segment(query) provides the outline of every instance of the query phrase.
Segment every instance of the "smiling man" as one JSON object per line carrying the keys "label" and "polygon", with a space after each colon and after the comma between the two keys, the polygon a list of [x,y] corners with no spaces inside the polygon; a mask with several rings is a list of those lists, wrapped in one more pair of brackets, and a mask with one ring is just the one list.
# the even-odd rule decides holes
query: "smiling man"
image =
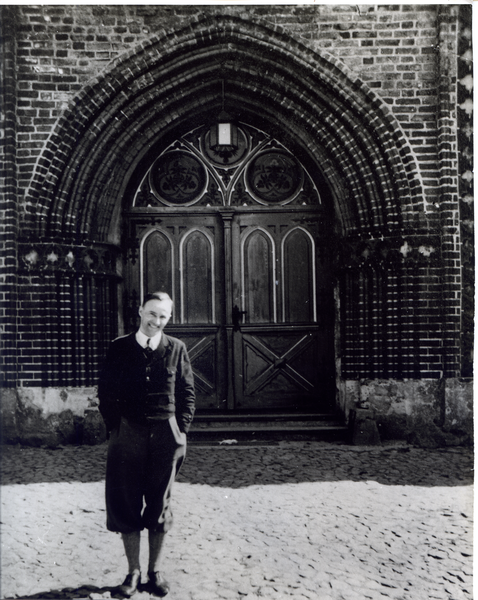
{"label": "smiling man", "polygon": [[125,597],[133,596],[141,582],[140,551],[140,531],[148,528],[149,547],[148,588],[154,595],[165,596],[169,590],[169,585],[161,574],[159,567],[165,534],[171,528],[173,520],[170,504],[172,486],[186,454],[186,435],[193,418],[195,407],[195,396],[192,370],[185,344],[179,340],[165,334],[163,330],[171,317],[173,305],[170,296],[162,291],[147,295],[139,310],[140,326],[137,332],[117,339],[111,344],[100,378],[98,389],[100,408],[109,436],[106,476],[107,529],[122,534],[129,571],[119,590]]}

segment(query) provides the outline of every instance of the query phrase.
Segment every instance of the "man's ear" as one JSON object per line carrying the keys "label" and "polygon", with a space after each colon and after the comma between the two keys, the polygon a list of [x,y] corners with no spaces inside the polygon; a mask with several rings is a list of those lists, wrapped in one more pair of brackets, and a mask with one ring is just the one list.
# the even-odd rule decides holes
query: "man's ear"
{"label": "man's ear", "polygon": [[143,310],[142,306],[141,305],[138,310],[138,313],[141,318]]}

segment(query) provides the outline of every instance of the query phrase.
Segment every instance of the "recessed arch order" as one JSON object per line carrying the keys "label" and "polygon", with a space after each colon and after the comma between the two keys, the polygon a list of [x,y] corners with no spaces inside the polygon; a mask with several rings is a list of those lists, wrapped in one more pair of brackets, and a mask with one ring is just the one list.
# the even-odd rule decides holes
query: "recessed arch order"
{"label": "recessed arch order", "polygon": [[160,142],[164,143],[217,115],[222,105],[221,90],[224,81],[227,106],[234,116],[273,134],[279,130],[283,138],[293,140],[303,160],[318,169],[331,190],[339,229],[345,234],[398,232],[413,222],[411,215],[421,207],[422,190],[413,154],[399,123],[379,97],[334,57],[314,51],[277,29],[271,29],[233,17],[222,16],[197,22],[168,36],[153,38],[115,61],[104,74],[84,87],[59,120],[38,163],[27,197],[24,234],[49,239],[88,240],[95,243],[118,240],[117,214],[129,180]]}

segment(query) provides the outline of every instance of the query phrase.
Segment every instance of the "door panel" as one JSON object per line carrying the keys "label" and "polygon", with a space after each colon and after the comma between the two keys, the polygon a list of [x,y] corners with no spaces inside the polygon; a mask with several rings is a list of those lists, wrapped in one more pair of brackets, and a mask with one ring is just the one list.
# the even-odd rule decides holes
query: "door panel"
{"label": "door panel", "polygon": [[[234,245],[233,252],[242,252],[233,262],[235,302],[242,306],[244,314],[240,325],[234,332],[235,407],[248,409],[327,410],[330,400],[333,353],[332,304],[329,297],[332,290],[324,263],[318,260],[321,235],[321,226],[315,214],[284,210],[245,213],[237,213],[234,217],[236,237],[241,242]],[[317,280],[328,289],[328,294],[316,294]],[[322,319],[317,320],[318,311]],[[254,277],[249,276],[254,269]],[[317,306],[318,299],[323,301]]]}
{"label": "door panel", "polygon": [[284,239],[283,248],[283,262],[284,268],[283,277],[284,299],[284,322],[311,322],[315,320],[314,309],[315,305],[314,288],[315,269],[314,265],[312,241],[303,229],[295,229]]}
{"label": "door panel", "polygon": [[295,331],[282,330],[280,339],[275,331],[261,333],[257,331],[253,334],[243,331],[242,338],[244,383],[242,401],[245,407],[299,408],[311,403],[313,393],[317,384],[316,369],[312,367],[316,356],[317,334],[312,334],[306,330],[299,334]]}
{"label": "door panel", "polygon": [[245,319],[247,323],[269,323],[275,321],[274,307],[274,264],[273,247],[269,238],[262,230],[255,230],[245,239],[243,255],[243,270],[244,274],[243,289],[243,294],[245,310]]}
{"label": "door panel", "polygon": [[213,275],[213,244],[201,231],[193,231],[184,240],[181,264],[183,281],[181,287],[183,318],[183,322],[190,324],[213,323],[213,305],[212,300],[214,296]]}
{"label": "door panel", "polygon": [[146,293],[161,290],[170,294],[174,303],[173,315],[165,332],[181,339],[186,343],[195,374],[198,408],[216,409],[223,405],[226,397],[227,351],[226,346],[223,273],[224,269],[223,229],[221,217],[216,214],[188,214],[172,210],[170,214],[154,218],[139,215],[131,219],[131,226],[139,241],[139,261],[134,255],[127,262],[125,277],[128,292],[125,296],[124,311],[127,331],[137,327],[137,307]]}
{"label": "door panel", "polygon": [[186,345],[193,369],[195,378],[196,404],[199,409],[217,410],[226,408],[227,394],[226,384],[227,364],[225,360],[227,353],[225,342],[224,327],[187,327],[167,325],[166,333],[182,340]]}
{"label": "door panel", "polygon": [[161,232],[156,230],[151,232],[145,239],[142,256],[144,260],[143,279],[143,287],[145,294],[160,290],[172,290],[173,286],[173,272],[172,249],[170,240]]}

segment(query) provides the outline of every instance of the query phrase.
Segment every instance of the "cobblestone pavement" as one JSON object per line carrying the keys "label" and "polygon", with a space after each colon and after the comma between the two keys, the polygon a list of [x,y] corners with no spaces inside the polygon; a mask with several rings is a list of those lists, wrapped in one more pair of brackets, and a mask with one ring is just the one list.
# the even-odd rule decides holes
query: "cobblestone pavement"
{"label": "cobblestone pavement", "polygon": [[[456,448],[425,450],[397,444],[371,448],[313,442],[283,442],[271,445],[245,446],[237,445],[191,446],[173,493],[176,523],[168,538],[162,571],[171,584],[170,600],[294,600],[431,599],[456,600],[472,598],[472,489],[473,457],[470,449]],[[120,536],[106,531],[103,493],[106,445],[42,449],[2,447],[1,532],[1,598],[116,598],[115,589],[127,572]],[[142,564],[146,563],[146,532],[143,532]],[[134,599],[146,600],[150,595],[142,590]]]}

